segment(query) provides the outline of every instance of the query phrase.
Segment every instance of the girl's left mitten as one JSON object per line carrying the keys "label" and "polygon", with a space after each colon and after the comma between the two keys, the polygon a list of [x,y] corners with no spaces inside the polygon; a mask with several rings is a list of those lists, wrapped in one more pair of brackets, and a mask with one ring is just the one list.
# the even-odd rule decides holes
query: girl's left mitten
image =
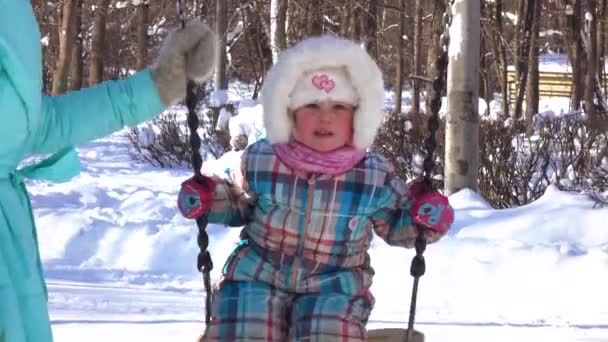
{"label": "girl's left mitten", "polygon": [[213,203],[213,198],[215,190],[215,183],[211,178],[203,176],[200,181],[193,177],[182,183],[178,198],[178,207],[183,216],[189,219],[196,219],[206,214],[210,209]]}

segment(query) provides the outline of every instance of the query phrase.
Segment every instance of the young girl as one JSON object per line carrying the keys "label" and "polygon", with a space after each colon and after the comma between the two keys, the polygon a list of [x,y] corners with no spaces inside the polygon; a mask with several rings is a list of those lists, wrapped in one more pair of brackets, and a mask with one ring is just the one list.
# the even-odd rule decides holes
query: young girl
{"label": "young girl", "polygon": [[[244,238],[230,256],[222,271],[223,278],[214,299],[213,318],[202,339],[208,341],[285,341],[289,340],[324,341],[366,341],[365,325],[374,303],[370,290],[373,274],[368,253],[373,232],[391,245],[412,247],[417,234],[412,221],[430,227],[429,243],[438,240],[452,223],[453,212],[446,198],[436,193],[417,196],[396,177],[390,164],[379,155],[366,152],[382,119],[384,94],[382,73],[372,59],[361,47],[350,41],[332,36],[309,38],[284,52],[267,76],[262,92],[267,138],[248,147],[243,153],[241,167],[234,175],[232,184],[212,177],[203,186],[191,180],[185,182],[178,202],[182,213],[190,219],[207,213],[210,222],[244,227]],[[193,191],[202,204],[191,209],[184,200],[191,197]],[[435,210],[410,213],[410,208],[417,207],[433,205]]]}

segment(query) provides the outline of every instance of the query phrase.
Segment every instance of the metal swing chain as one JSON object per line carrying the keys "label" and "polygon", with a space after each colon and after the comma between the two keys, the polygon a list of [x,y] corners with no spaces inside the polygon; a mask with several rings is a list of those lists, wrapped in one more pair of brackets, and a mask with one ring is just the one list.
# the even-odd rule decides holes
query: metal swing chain
{"label": "metal swing chain", "polygon": [[[203,279],[206,298],[205,303],[205,324],[211,323],[211,308],[212,296],[211,289],[210,272],[213,268],[211,256],[208,250],[209,240],[206,230],[207,222],[207,216],[203,216],[196,219],[198,230],[197,242],[199,247],[199,253],[197,257],[197,268],[203,275]],[[197,99],[194,91],[195,85],[193,81],[187,80],[186,105],[188,110],[187,123],[190,133],[189,139],[192,156],[191,160],[194,173],[194,177],[196,181],[202,183],[203,177],[201,173],[202,162],[202,158],[200,153],[201,141],[198,131],[199,125],[199,119],[196,112]],[[185,7],[181,0],[177,0],[177,10],[182,29],[186,28],[186,20]]]}
{"label": "metal swing chain", "polygon": [[[432,176],[435,168],[435,152],[437,145],[436,135],[440,125],[439,113],[441,106],[443,93],[446,89],[446,81],[448,61],[449,33],[452,18],[451,9],[454,0],[448,0],[445,13],[443,17],[444,31],[440,38],[441,49],[438,54],[435,63],[436,74],[432,84],[433,90],[430,105],[431,115],[427,122],[429,134],[425,141],[425,146],[426,156],[423,163],[423,184],[426,191],[433,190]],[[413,338],[417,296],[420,276],[424,275],[426,267],[423,254],[426,248],[427,242],[426,238],[427,228],[420,225],[416,225],[418,232],[415,242],[415,248],[416,254],[413,259],[411,264],[410,273],[414,278],[410,307],[408,326],[406,337],[406,342]]]}

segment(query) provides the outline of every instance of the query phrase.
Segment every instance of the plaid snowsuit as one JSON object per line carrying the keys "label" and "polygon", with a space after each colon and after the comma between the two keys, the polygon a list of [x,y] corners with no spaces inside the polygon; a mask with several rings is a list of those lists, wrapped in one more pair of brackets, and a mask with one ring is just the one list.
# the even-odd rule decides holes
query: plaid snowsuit
{"label": "plaid snowsuit", "polygon": [[247,237],[235,249],[224,266],[222,282],[214,298],[213,321],[204,334],[205,341],[250,341],[254,340],[275,341],[300,340],[315,341],[366,341],[365,324],[375,301],[369,290],[374,272],[371,267],[368,253],[373,231],[390,245],[411,247],[417,234],[410,220],[407,187],[396,177],[390,164],[380,156],[370,153],[352,169],[343,174],[336,176],[302,174],[289,168],[277,157],[268,141],[262,140],[250,146],[243,152],[241,167],[234,175],[232,183],[218,182],[214,204],[209,215],[209,221],[234,226],[242,226]]}

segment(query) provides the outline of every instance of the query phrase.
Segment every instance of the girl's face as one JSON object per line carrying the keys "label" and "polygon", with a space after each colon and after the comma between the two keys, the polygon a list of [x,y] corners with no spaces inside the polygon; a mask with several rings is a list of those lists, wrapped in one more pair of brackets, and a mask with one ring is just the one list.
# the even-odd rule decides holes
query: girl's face
{"label": "girl's face", "polygon": [[346,103],[336,102],[328,100],[318,103],[314,103],[303,106],[297,109],[293,112],[295,123],[295,139],[300,142],[318,151],[325,152],[334,150],[344,146],[352,144],[353,128],[353,120],[354,106]]}

